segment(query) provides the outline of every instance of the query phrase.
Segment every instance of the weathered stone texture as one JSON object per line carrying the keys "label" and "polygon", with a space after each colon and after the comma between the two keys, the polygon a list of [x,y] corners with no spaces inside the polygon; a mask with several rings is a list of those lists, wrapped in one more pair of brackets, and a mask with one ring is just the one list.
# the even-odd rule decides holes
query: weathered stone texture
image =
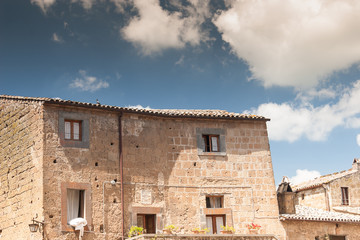
{"label": "weathered stone texture", "polygon": [[321,222],[305,221],[290,221],[286,220],[283,224],[287,232],[286,240],[300,240],[315,239],[315,236],[319,236],[321,237],[327,234],[336,235],[346,235],[346,240],[355,240],[359,239],[360,233],[360,228],[358,224],[344,223]]}
{"label": "weathered stone texture", "polygon": [[325,190],[322,186],[316,188],[305,190],[302,191],[297,193],[295,199],[295,205],[302,205],[306,206],[320,209],[324,210],[328,210],[327,207],[327,202]]}
{"label": "weathered stone texture", "polygon": [[[272,165],[265,120],[232,120],[189,118],[175,118],[124,113],[121,119],[124,169],[124,195],[125,233],[136,223],[136,214],[156,214],[156,228],[159,233],[165,225],[173,224],[180,226],[180,233],[190,233],[193,227],[206,227],[206,214],[226,214],[226,224],[234,226],[238,234],[248,234],[247,224],[254,222],[262,226],[260,234],[275,234],[284,240],[285,232],[278,218],[278,211]],[[119,112],[95,109],[26,102],[14,101],[10,104],[1,104],[1,136],[1,188],[3,192],[0,200],[4,210],[0,218],[5,239],[15,239],[8,236],[10,231],[18,231],[24,239],[30,239],[31,235],[26,226],[37,212],[40,220],[45,219],[45,231],[47,239],[68,240],[77,239],[77,233],[63,224],[64,212],[64,186],[85,188],[90,197],[85,210],[89,211],[88,228],[83,239],[119,239],[121,235],[121,199],[119,157]],[[63,116],[77,116],[88,122],[88,128],[89,144],[64,144],[60,129]],[[220,142],[221,148],[227,148],[225,153],[199,153],[197,133],[203,129],[220,131],[224,136],[225,142]],[[224,209],[206,209],[206,195],[224,195]],[[116,181],[115,185],[110,184],[111,179]]]}
{"label": "weathered stone texture", "polygon": [[[167,118],[127,115],[123,116],[124,164],[125,190],[126,199],[125,206],[127,210],[125,218],[127,228],[135,224],[136,219],[132,217],[134,207],[160,207],[162,212],[159,229],[170,224],[180,225],[182,233],[190,233],[192,228],[199,227],[206,228],[205,213],[206,208],[205,201],[205,196],[215,194],[224,196],[224,209],[231,209],[230,214],[227,214],[227,225],[233,225],[238,233],[247,233],[246,224],[255,222],[263,226],[261,232],[279,234],[281,237],[284,233],[278,219],[278,213],[272,166],[265,122],[217,120],[185,119],[171,119]],[[226,133],[226,152],[225,156],[208,154],[198,155],[196,132],[197,128],[223,129]],[[152,203],[141,203],[140,191],[146,189],[152,193]],[[129,191],[134,194],[128,195]]]}
{"label": "weathered stone texture", "polygon": [[38,217],[37,220],[43,220],[43,193],[42,188],[43,180],[42,176],[43,172],[42,164],[43,160],[43,122],[42,118],[43,114],[43,108],[41,104],[37,102],[28,102],[0,100],[0,184],[1,188],[0,197],[0,229],[2,229],[2,239],[38,239],[42,236],[38,233],[30,233],[28,225],[33,217]]}

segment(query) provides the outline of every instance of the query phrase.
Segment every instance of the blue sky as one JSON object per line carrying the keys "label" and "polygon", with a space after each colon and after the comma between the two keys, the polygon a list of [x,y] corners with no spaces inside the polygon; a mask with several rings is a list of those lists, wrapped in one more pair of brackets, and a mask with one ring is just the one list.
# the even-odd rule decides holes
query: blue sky
{"label": "blue sky", "polygon": [[338,171],[350,168],[352,159],[359,156],[360,144],[360,83],[359,79],[360,43],[360,2],[327,0],[273,1],[134,0],[1,0],[0,5],[0,94],[25,96],[54,97],[95,103],[97,98],[103,104],[122,106],[140,106],[153,108],[222,109],[234,112],[258,114],[272,119],[268,124],[275,177],[277,184],[285,174],[295,181],[309,177]]}

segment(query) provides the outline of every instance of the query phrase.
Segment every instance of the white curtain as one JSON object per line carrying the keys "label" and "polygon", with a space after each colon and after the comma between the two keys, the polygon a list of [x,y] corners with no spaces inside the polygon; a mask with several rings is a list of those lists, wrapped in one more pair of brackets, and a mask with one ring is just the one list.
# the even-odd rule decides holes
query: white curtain
{"label": "white curtain", "polygon": [[212,234],[213,233],[212,222],[212,217],[206,217],[206,222],[208,230],[209,228],[209,233]]}
{"label": "white curtain", "polygon": [[211,137],[211,139],[212,151],[213,151],[217,152],[218,150],[218,138],[216,137]]}
{"label": "white curtain", "polygon": [[68,224],[72,219],[78,218],[79,210],[79,206],[80,190],[71,189],[67,189],[67,220]]}
{"label": "white curtain", "polygon": [[220,197],[214,197],[215,205],[214,207],[217,208],[221,208],[222,207],[221,204],[222,198]]}
{"label": "white curtain", "polygon": [[65,139],[70,139],[71,137],[71,126],[70,122],[65,122]]}
{"label": "white curtain", "polygon": [[74,122],[73,124],[74,132],[74,138],[75,140],[79,140],[80,132],[80,124],[78,122]]}
{"label": "white curtain", "polygon": [[222,215],[221,217],[216,217],[216,226],[217,232],[216,232],[217,234],[220,233],[221,229],[221,226],[224,226],[224,223]]}

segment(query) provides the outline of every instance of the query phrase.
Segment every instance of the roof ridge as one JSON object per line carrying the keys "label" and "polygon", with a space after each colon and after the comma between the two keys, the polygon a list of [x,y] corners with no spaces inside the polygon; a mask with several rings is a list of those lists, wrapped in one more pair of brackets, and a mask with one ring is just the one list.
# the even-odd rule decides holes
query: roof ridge
{"label": "roof ridge", "polygon": [[87,107],[117,111],[121,111],[125,112],[146,114],[159,116],[176,117],[206,118],[228,119],[241,120],[256,120],[269,121],[270,119],[260,116],[250,114],[229,112],[226,110],[204,109],[155,109],[141,108],[123,107],[108,105],[97,104],[85,102],[81,102],[69,100],[65,100],[58,98],[31,97],[16,96],[6,95],[0,95],[0,99],[22,100],[33,101],[43,101],[44,103],[53,104],[67,105],[72,106]]}

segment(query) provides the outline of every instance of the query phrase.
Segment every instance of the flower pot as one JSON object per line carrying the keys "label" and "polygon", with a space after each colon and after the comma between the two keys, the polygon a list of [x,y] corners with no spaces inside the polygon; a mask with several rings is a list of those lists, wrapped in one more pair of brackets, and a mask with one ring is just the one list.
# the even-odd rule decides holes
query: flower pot
{"label": "flower pot", "polygon": [[225,230],[221,230],[221,233],[224,234],[233,234],[233,232],[231,231]]}
{"label": "flower pot", "polygon": [[258,234],[259,233],[259,229],[249,229],[250,234]]}
{"label": "flower pot", "polygon": [[200,234],[200,231],[195,230],[191,232],[195,233],[193,234]]}
{"label": "flower pot", "polygon": [[166,234],[172,234],[172,230],[170,229],[163,229],[163,233]]}

